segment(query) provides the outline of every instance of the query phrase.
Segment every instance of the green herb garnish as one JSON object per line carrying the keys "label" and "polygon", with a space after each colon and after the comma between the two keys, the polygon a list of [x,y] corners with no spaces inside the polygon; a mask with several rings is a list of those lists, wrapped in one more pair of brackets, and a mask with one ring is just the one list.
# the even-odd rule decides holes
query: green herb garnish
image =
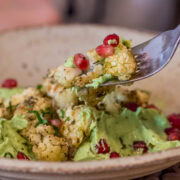
{"label": "green herb garnish", "polygon": [[46,124],[49,122],[45,119],[44,119],[42,115],[39,115],[41,114],[37,111],[29,111],[29,113],[34,113],[36,116],[38,120],[37,124],[34,126],[36,127],[40,125],[41,124]]}
{"label": "green herb garnish", "polygon": [[4,157],[13,159],[13,155],[9,152],[6,152],[4,155]]}
{"label": "green herb garnish", "polygon": [[13,112],[13,107],[11,101],[9,103],[8,109],[11,115]]}
{"label": "green herb garnish", "polygon": [[7,108],[9,110],[10,114],[13,114],[13,112],[16,108],[18,105],[19,104],[15,105],[12,105],[12,102],[10,100],[9,105]]}
{"label": "green herb garnish", "polygon": [[65,112],[63,109],[60,109],[60,118],[64,118]]}
{"label": "green herb garnish", "polygon": [[53,127],[55,131],[55,136],[60,136],[60,134],[58,128],[55,126],[53,126]]}
{"label": "green herb garnish", "polygon": [[69,121],[70,119],[70,117],[68,117],[67,116],[66,121]]}
{"label": "green herb garnish", "polygon": [[45,110],[41,110],[41,112],[43,116],[48,115],[53,115],[54,112],[49,108],[51,107],[47,107]]}
{"label": "green herb garnish", "polygon": [[36,87],[37,90],[40,90],[44,87],[40,84],[38,84]]}

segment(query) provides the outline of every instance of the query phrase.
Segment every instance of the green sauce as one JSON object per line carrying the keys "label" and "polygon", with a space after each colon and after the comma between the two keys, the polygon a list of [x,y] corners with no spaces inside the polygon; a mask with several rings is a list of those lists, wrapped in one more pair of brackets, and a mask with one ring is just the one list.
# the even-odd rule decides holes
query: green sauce
{"label": "green sauce", "polygon": [[21,94],[24,90],[25,89],[19,88],[8,89],[6,88],[0,88],[0,98],[3,98],[1,99],[6,100],[17,94]]}
{"label": "green sauce", "polygon": [[71,56],[71,58],[70,56],[64,64],[65,67],[68,67],[75,68],[74,61],[74,56]]}
{"label": "green sauce", "polygon": [[110,147],[110,152],[115,152],[119,153],[120,157],[135,155],[139,155],[139,152],[135,151],[133,147],[133,141],[144,141],[149,149],[148,152],[155,152],[166,149],[174,147],[180,146],[180,141],[167,141],[167,137],[164,131],[166,128],[171,127],[166,117],[157,111],[152,109],[145,109],[139,108],[135,113],[129,110],[125,109],[120,113],[112,115],[102,112],[100,119],[96,124],[91,134],[90,138],[83,143],[79,148],[74,157],[74,161],[94,160],[103,159],[109,159],[109,153],[104,155],[105,154],[97,154],[96,146],[100,139],[105,139],[107,143]]}
{"label": "green sauce", "polygon": [[[16,159],[17,157],[17,153],[20,152],[24,153],[29,159],[33,159],[33,155],[25,139],[17,132],[17,129],[21,129],[23,129],[25,126],[24,119],[22,118],[18,118],[17,115],[16,117],[14,117],[13,121],[4,119],[0,119],[0,157],[7,157]],[[14,127],[14,122],[16,122],[17,123],[16,127],[17,128],[16,130]],[[22,119],[23,119],[23,123],[22,124]],[[18,120],[18,119],[19,119],[19,123]]]}
{"label": "green sauce", "polygon": [[90,87],[97,88],[102,84],[105,82],[106,82],[113,79],[113,76],[110,74],[105,74],[95,79],[93,79],[92,83],[86,85],[86,87]]}

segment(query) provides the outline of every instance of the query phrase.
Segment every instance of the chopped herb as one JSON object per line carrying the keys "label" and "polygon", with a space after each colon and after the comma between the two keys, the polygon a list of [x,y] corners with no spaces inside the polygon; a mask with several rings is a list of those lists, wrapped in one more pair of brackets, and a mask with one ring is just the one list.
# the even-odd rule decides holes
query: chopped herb
{"label": "chopped herb", "polygon": [[11,102],[10,100],[8,108],[11,115],[13,112],[13,107]]}
{"label": "chopped herb", "polygon": [[126,149],[126,145],[124,143],[122,138],[120,137],[119,139],[122,146],[122,149]]}
{"label": "chopped herb", "polygon": [[65,113],[63,109],[60,109],[60,117],[63,118],[64,118]]}
{"label": "chopped herb", "polygon": [[13,112],[16,108],[18,105],[18,104],[13,106],[11,101],[10,100],[9,105],[7,108],[9,110],[10,114],[13,114]]}
{"label": "chopped herb", "polygon": [[41,112],[43,116],[48,115],[54,114],[53,113],[49,107],[47,107],[44,112],[44,110],[41,110]]}
{"label": "chopped herb", "polygon": [[66,121],[69,121],[70,119],[70,117],[68,117],[67,116]]}
{"label": "chopped herb", "polygon": [[36,127],[41,124],[46,124],[49,122],[45,119],[44,119],[42,115],[40,115],[38,111],[29,111],[29,113],[34,113],[36,116],[38,120],[37,124],[34,126]]}
{"label": "chopped herb", "polygon": [[38,84],[36,88],[38,90],[40,90],[44,87],[40,84]]}
{"label": "chopped herb", "polygon": [[55,126],[53,126],[53,127],[55,131],[55,136],[60,136],[60,134],[58,128]]}
{"label": "chopped herb", "polygon": [[6,152],[4,155],[4,157],[9,158],[11,158],[12,160],[13,156],[10,152]]}

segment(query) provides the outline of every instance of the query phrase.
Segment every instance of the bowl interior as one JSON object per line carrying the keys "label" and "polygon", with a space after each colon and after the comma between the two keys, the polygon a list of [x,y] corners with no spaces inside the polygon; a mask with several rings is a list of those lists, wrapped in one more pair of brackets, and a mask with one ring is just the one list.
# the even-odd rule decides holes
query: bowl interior
{"label": "bowl interior", "polygon": [[[46,75],[47,70],[57,66],[64,62],[68,57],[78,52],[84,53],[89,49],[101,44],[104,37],[105,36],[110,33],[116,33],[127,39],[132,39],[134,45],[138,44],[151,38],[156,34],[152,33],[142,32],[116,27],[109,27],[86,25],[83,26],[79,25],[64,25],[66,26],[46,27],[42,27],[34,29],[14,30],[16,31],[5,32],[0,34],[0,81],[10,77],[16,78],[21,86],[25,87],[30,86],[34,86],[41,82],[42,77]],[[152,77],[136,83],[130,87],[126,88],[140,88],[152,92],[152,97],[151,101],[167,114],[175,112],[180,112],[180,99],[179,95],[180,89],[180,79],[179,81],[180,73],[180,59],[179,61],[180,53],[180,48],[178,48],[171,63],[159,73]],[[163,158],[159,159],[160,164],[168,162],[169,159],[174,160],[169,162],[170,166],[180,159],[180,154],[176,149],[173,156],[170,150],[163,154]],[[124,162],[125,164],[127,157],[120,161],[111,161],[104,163],[109,167],[117,167],[116,171]],[[5,166],[0,165],[0,169],[8,168],[8,165],[11,165],[10,171],[14,163],[5,160]],[[157,161],[159,155],[155,153],[157,155],[149,155],[148,162],[151,162],[152,160]],[[38,167],[38,165],[42,166],[37,161],[36,165],[32,163],[26,164],[27,168]],[[52,169],[55,168],[58,172],[61,165],[53,164]],[[90,162],[87,166],[95,170],[95,165]],[[77,163],[77,172],[84,167],[78,164]],[[134,159],[130,158],[129,162],[135,162],[137,158],[136,156]],[[44,170],[48,167],[46,162],[43,166]],[[20,161],[19,169],[24,166]],[[73,167],[72,162],[70,165],[66,165],[65,167]],[[140,157],[142,162],[147,162],[142,157]],[[138,167],[138,165],[132,163],[132,166]],[[97,167],[101,167],[99,163]],[[51,165],[48,166],[51,170]],[[159,165],[158,168],[161,169]],[[32,170],[35,171],[35,168]],[[136,177],[140,175],[136,175]]]}

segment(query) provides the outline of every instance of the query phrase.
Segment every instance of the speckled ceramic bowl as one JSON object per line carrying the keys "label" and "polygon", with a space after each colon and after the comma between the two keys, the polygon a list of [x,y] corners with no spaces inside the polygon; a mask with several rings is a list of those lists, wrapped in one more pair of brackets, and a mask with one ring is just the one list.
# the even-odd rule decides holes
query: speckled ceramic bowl
{"label": "speckled ceramic bowl", "polygon": [[[48,68],[54,67],[60,64],[69,56],[77,52],[85,52],[90,48],[96,46],[101,43],[104,36],[110,33],[116,33],[128,39],[132,39],[134,45],[142,42],[154,36],[154,34],[152,33],[143,32],[113,27],[108,27],[84,25],[65,25],[67,26],[49,27],[43,27],[35,29],[26,29],[0,33],[0,80],[10,77],[16,78],[19,82],[21,86],[27,86],[34,85],[40,82],[42,77],[46,73]],[[0,179],[34,180],[65,179],[81,180],[96,179],[130,179],[150,174],[168,167],[180,161],[180,148],[176,148],[165,151],[141,156],[123,158],[112,160],[88,162],[72,162],[58,163],[22,161],[5,159],[0,159]],[[173,60],[164,70],[154,77],[136,83],[132,88],[138,87],[152,91],[152,101],[159,107],[163,109],[165,113],[176,112],[180,112],[180,99],[179,95],[180,89],[180,58],[180,47],[177,51]]]}

